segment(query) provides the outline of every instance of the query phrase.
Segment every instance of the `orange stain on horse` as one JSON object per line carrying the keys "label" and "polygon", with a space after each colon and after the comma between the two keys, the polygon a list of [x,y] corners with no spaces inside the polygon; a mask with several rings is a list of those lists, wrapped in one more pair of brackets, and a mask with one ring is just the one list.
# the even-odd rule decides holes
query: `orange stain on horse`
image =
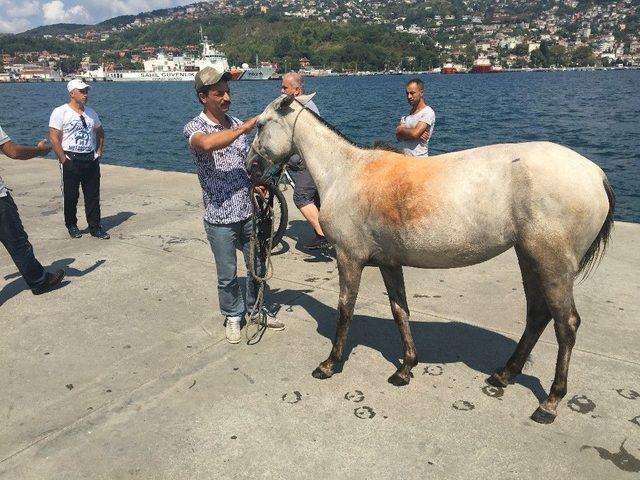
{"label": "orange stain on horse", "polygon": [[358,200],[363,209],[379,219],[384,223],[394,227],[406,227],[421,221],[438,208],[438,184],[437,177],[443,170],[443,163],[433,158],[427,159],[407,156],[391,152],[384,152],[376,158],[364,164],[358,176],[359,186]]}

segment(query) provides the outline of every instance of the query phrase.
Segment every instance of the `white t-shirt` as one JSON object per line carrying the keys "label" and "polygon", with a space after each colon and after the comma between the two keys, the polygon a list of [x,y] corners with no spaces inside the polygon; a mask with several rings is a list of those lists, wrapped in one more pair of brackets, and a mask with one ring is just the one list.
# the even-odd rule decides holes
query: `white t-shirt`
{"label": "white t-shirt", "polygon": [[[435,112],[431,107],[425,106],[424,108],[412,115],[408,115],[400,119],[406,128],[415,128],[418,122],[422,122],[429,125],[429,136],[430,138],[434,130],[435,118]],[[407,155],[416,156],[428,156],[428,144],[429,140],[422,140],[420,137],[419,139],[403,141],[403,153]]]}
{"label": "white t-shirt", "polygon": [[100,120],[96,112],[89,107],[85,107],[82,117],[67,104],[64,104],[54,109],[51,115],[49,123],[49,127],[57,129],[63,132],[62,139],[62,150],[77,153],[87,153],[95,151],[96,147],[96,139],[95,130],[101,126]]}
{"label": "white t-shirt", "polygon": [[[6,143],[10,140],[9,136],[4,132],[1,126],[0,127],[0,146]],[[0,177],[0,197],[5,197],[7,194],[7,190],[6,185],[3,180],[1,176]]]}

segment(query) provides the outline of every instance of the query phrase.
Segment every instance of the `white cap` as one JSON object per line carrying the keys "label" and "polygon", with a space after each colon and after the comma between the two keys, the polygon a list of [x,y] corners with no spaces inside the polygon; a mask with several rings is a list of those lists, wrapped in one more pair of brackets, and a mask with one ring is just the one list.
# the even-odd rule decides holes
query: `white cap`
{"label": "white cap", "polygon": [[90,86],[78,78],[75,78],[68,82],[67,88],[70,93],[73,89],[77,89],[81,90],[86,88],[90,88]]}

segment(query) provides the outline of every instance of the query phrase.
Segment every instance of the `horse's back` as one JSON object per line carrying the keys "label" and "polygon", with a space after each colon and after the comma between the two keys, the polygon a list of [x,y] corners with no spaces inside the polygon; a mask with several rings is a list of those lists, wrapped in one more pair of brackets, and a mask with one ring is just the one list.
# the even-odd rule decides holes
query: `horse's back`
{"label": "horse's back", "polygon": [[585,249],[585,244],[592,241],[606,217],[608,204],[603,185],[604,174],[596,165],[570,149],[548,142],[493,145],[426,158],[416,158],[385,152],[365,163],[357,177],[357,202],[361,207],[368,225],[373,227],[380,242],[395,249],[395,255],[407,258],[408,264],[427,267],[462,266],[488,259],[511,247],[520,239],[534,239],[545,236],[580,237],[570,242],[576,252]]}

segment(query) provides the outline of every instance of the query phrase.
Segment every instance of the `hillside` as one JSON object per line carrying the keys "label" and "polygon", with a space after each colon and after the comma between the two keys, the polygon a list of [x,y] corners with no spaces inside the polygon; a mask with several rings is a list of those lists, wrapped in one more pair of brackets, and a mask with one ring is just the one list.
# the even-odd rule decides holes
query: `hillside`
{"label": "hillside", "polygon": [[78,24],[62,23],[57,24],[41,26],[24,32],[18,35],[25,36],[56,35],[68,35],[89,30],[95,28],[93,25]]}

